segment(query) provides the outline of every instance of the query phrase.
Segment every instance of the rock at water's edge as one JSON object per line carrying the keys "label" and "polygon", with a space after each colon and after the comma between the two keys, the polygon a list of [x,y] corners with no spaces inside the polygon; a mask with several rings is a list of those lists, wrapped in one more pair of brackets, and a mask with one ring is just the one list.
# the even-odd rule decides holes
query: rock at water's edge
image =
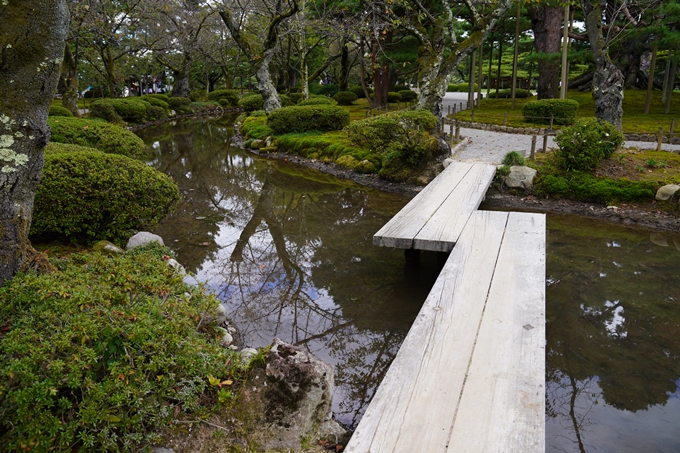
{"label": "rock at water's edge", "polygon": [[670,184],[663,186],[659,188],[656,194],[655,199],[659,201],[666,201],[671,199],[677,194],[680,189],[680,185]]}
{"label": "rock at water's edge", "polygon": [[536,170],[526,166],[510,166],[510,173],[505,178],[505,185],[510,188],[514,188],[531,189],[533,186],[533,181],[537,172]]}

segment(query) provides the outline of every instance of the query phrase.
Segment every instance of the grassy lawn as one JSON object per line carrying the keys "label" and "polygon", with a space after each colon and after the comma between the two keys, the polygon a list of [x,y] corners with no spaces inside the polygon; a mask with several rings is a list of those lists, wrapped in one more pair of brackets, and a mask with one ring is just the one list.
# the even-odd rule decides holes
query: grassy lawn
{"label": "grassy lawn", "polygon": [[[657,91],[652,92],[652,101],[649,114],[644,114],[646,90],[626,90],[623,102],[623,133],[656,133],[661,126],[668,133],[673,118],[680,117],[680,96],[677,92],[673,94],[669,115],[664,114],[665,108],[661,100],[661,93]],[[533,97],[528,99],[516,99],[514,111],[511,107],[512,103],[511,99],[484,99],[480,107],[475,109],[474,115],[475,121],[488,124],[503,124],[504,115],[507,111],[507,125],[515,127],[535,127],[536,125],[525,122],[522,116],[522,106],[526,103],[537,98]],[[583,92],[572,90],[568,94],[568,98],[576,100],[580,105],[576,118],[595,116],[594,102],[590,92]],[[471,121],[471,110],[456,113],[456,118],[465,121]],[[680,121],[676,126],[675,132],[680,132]]]}

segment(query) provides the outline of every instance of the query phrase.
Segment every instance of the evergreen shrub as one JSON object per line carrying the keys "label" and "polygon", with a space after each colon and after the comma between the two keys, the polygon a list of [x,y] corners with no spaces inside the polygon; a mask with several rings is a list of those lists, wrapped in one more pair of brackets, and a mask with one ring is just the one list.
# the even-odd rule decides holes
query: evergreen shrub
{"label": "evergreen shrub", "polygon": [[[497,92],[493,91],[489,93],[488,98],[508,99],[512,97],[512,93],[510,89],[502,89]],[[524,98],[528,98],[533,96],[533,92],[532,94],[531,91],[523,89],[516,89],[515,97],[518,99]]]}
{"label": "evergreen shrub", "polygon": [[104,104],[108,104],[112,106],[120,117],[126,122],[137,124],[145,123],[149,118],[150,103],[138,97],[134,98],[120,98],[112,99],[108,98],[104,99],[100,99],[92,102],[89,115],[95,118],[99,110],[97,110],[97,105]]}
{"label": "evergreen shrub", "polygon": [[418,95],[419,94],[414,91],[410,90],[402,90],[397,92],[402,96],[402,101],[407,102],[415,101],[417,99]]}
{"label": "evergreen shrub", "polygon": [[267,125],[272,129],[275,134],[280,134],[309,131],[313,130],[324,131],[340,130],[349,124],[349,112],[344,108],[332,105],[307,105],[305,106],[299,106],[285,107],[275,110],[269,114]]}
{"label": "evergreen shrub", "polygon": [[121,244],[137,231],[152,228],[170,212],[179,198],[178,187],[170,177],[142,162],[122,156],[95,151],[46,153],[42,178],[36,190],[33,219],[31,226],[32,235],[76,241],[83,241],[104,239]]}
{"label": "evergreen shrub", "polygon": [[[350,91],[354,93],[359,97],[357,98],[365,98],[366,96],[362,86],[358,85],[356,86],[350,87],[349,90]],[[369,95],[373,94],[373,90],[370,88],[368,88]]]}
{"label": "evergreen shrub", "polygon": [[187,105],[191,103],[191,99],[184,97],[170,97],[168,101],[168,103],[171,109],[177,111],[175,112],[179,112],[183,107],[189,106]]}
{"label": "evergreen shrub", "polygon": [[406,85],[398,84],[397,84],[393,87],[392,91],[396,92],[405,91],[409,90],[410,92],[410,87]]}
{"label": "evergreen shrub", "polygon": [[301,100],[298,104],[299,106],[318,105],[333,105],[333,100],[325,96],[313,96],[305,100]]}
{"label": "evergreen shrub", "polygon": [[[236,90],[221,89],[223,90],[216,90],[208,93],[207,98],[208,100],[213,101],[220,102],[221,105],[227,105],[231,107],[236,107],[240,98],[239,92]],[[221,100],[226,100],[227,104],[223,104]]]}
{"label": "evergreen shrub", "polygon": [[[469,83],[467,82],[462,82],[464,83],[454,84],[448,84],[447,88],[447,92],[468,92],[469,90]],[[474,91],[477,92],[479,87],[477,83],[475,83],[474,86]]]}
{"label": "evergreen shrub", "polygon": [[252,94],[242,97],[238,102],[238,106],[244,110],[249,112],[256,110],[263,110],[264,106],[263,98],[261,94]]}
{"label": "evergreen shrub", "polygon": [[332,96],[336,94],[339,90],[339,88],[337,84],[327,84],[323,85],[319,85],[320,88],[313,94],[317,94],[327,96]]}
{"label": "evergreen shrub", "polygon": [[71,111],[66,108],[62,106],[56,105],[51,105],[49,111],[48,116],[72,117],[73,117],[73,115]]}
{"label": "evergreen shrub", "polygon": [[111,123],[121,124],[124,122],[121,116],[117,112],[113,105],[106,103],[101,102],[97,103],[91,103],[89,111],[89,116],[92,118],[100,118],[105,120]]}
{"label": "evergreen shrub", "polygon": [[302,93],[296,92],[294,92],[289,95],[290,99],[293,104],[298,104],[303,98],[303,97]]}
{"label": "evergreen shrub", "polygon": [[358,98],[356,94],[350,91],[340,91],[333,96],[333,99],[340,105],[352,105]]}
{"label": "evergreen shrub", "polygon": [[51,141],[61,143],[72,144],[91,147],[107,153],[112,153],[144,160],[147,154],[145,144],[138,136],[122,127],[104,121],[76,118],[56,117],[47,119],[52,132]]}
{"label": "evergreen shrub", "polygon": [[536,124],[549,124],[552,116],[555,124],[562,125],[568,125],[574,123],[576,115],[579,105],[577,101],[569,99],[541,99],[543,100],[530,101],[524,104],[522,109],[522,113],[526,122]]}
{"label": "evergreen shrub", "polygon": [[388,92],[388,103],[392,103],[401,102],[402,100],[402,95],[397,92]]}
{"label": "evergreen shrub", "polygon": [[60,271],[42,275],[33,273],[19,274],[0,288],[0,318],[5,328],[0,335],[0,427],[3,451],[59,452],[138,452],[157,442],[157,428],[171,425],[173,419],[182,420],[198,417],[206,403],[219,400],[221,390],[215,383],[245,375],[237,353],[219,345],[221,336],[215,325],[199,322],[203,313],[214,313],[219,301],[199,288],[184,283],[182,277],[163,261],[163,255],[172,255],[168,248],[153,244],[114,257],[94,252],[74,254],[67,258],[51,259]]}
{"label": "evergreen shrub", "polygon": [[162,94],[147,94],[140,97],[139,99],[143,100],[147,102],[153,106],[159,107],[166,111],[170,109],[167,96]]}
{"label": "evergreen shrub", "polygon": [[205,90],[200,89],[198,90],[194,90],[190,91],[189,95],[189,99],[193,102],[202,102],[207,100],[207,95]]}
{"label": "evergreen shrub", "polygon": [[556,165],[564,171],[588,171],[594,169],[602,159],[611,157],[618,148],[623,144],[624,138],[623,134],[610,123],[593,118],[579,119],[574,125],[562,129],[555,138],[558,148],[553,155]]}
{"label": "evergreen shrub", "polygon": [[90,147],[78,145],[53,142],[49,142],[45,149],[45,154],[52,153],[59,153],[80,152],[84,151],[91,152],[98,151],[97,149]]}
{"label": "evergreen shrub", "polygon": [[246,140],[251,139],[263,139],[271,135],[272,135],[272,129],[267,126],[267,116],[252,116],[252,115],[244,119],[244,120],[240,127],[240,131]]}

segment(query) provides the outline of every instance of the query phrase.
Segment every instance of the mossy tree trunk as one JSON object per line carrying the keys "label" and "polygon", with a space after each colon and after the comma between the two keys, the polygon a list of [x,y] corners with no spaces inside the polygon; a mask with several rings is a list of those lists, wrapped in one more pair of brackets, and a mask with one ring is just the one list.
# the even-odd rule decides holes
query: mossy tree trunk
{"label": "mossy tree trunk", "polygon": [[560,50],[561,30],[562,24],[563,8],[557,5],[541,4],[534,4],[527,7],[531,20],[534,37],[534,46],[537,53],[545,56],[538,60],[538,70],[537,91],[538,99],[553,99],[559,97],[560,66],[556,58],[549,58],[548,54],[557,54]]}
{"label": "mossy tree trunk", "polygon": [[262,43],[262,50],[258,52],[253,39],[245,34],[229,9],[225,8],[219,10],[220,16],[230,32],[232,37],[242,51],[251,62],[254,70],[258,88],[263,97],[265,113],[269,113],[274,110],[281,107],[281,102],[271,76],[270,67],[275,54],[278,40],[279,27],[281,23],[297,13],[299,9],[299,4],[297,0],[288,0],[286,9],[284,9],[284,0],[276,0],[271,6],[275,14],[271,19],[266,30],[266,36]]}
{"label": "mossy tree trunk", "polygon": [[[459,42],[457,35],[458,23],[451,6],[448,2],[443,1],[437,5],[442,10],[441,14],[436,17],[416,1],[418,9],[407,15],[409,22],[402,24],[419,42],[418,60],[421,84],[417,107],[430,110],[437,118],[442,118],[442,99],[445,95],[448,82],[451,76],[462,61],[482,43],[485,36],[498,20],[503,16],[510,6],[512,0],[496,0],[486,5],[492,9],[485,15],[481,14],[475,2],[465,1],[469,14],[471,25],[468,36]],[[447,55],[444,50],[450,51]]]}
{"label": "mossy tree trunk", "polygon": [[606,5],[606,0],[582,0],[582,5],[585,17],[586,29],[593,54],[596,68],[593,77],[592,95],[595,102],[595,109],[596,117],[614,124],[618,129],[622,128],[623,108],[622,110],[624,79],[623,74],[611,61],[603,34],[603,12]]}
{"label": "mossy tree trunk", "polygon": [[71,45],[67,42],[65,46],[64,59],[61,70],[61,78],[64,89],[62,96],[62,105],[69,110],[74,116],[79,117],[80,115],[78,107],[78,83],[77,62],[71,50]]}
{"label": "mossy tree trunk", "polygon": [[32,214],[35,190],[39,181],[44,160],[44,148],[50,137],[50,132],[46,122],[48,112],[59,77],[64,53],[69,17],[65,0],[25,0],[0,3],[0,69],[0,284],[13,277],[16,272],[26,265],[32,250],[28,237]]}

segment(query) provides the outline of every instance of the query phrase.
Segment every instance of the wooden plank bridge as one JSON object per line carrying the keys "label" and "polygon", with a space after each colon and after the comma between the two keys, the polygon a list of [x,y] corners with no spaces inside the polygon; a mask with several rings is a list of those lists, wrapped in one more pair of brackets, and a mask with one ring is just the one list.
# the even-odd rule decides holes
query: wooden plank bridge
{"label": "wooden plank bridge", "polygon": [[545,220],[544,214],[477,211],[496,169],[486,164],[455,163],[451,165],[376,234],[373,243],[389,246],[451,252],[438,278],[390,368],[345,450],[349,453],[418,452],[500,452],[543,453],[545,449]]}

